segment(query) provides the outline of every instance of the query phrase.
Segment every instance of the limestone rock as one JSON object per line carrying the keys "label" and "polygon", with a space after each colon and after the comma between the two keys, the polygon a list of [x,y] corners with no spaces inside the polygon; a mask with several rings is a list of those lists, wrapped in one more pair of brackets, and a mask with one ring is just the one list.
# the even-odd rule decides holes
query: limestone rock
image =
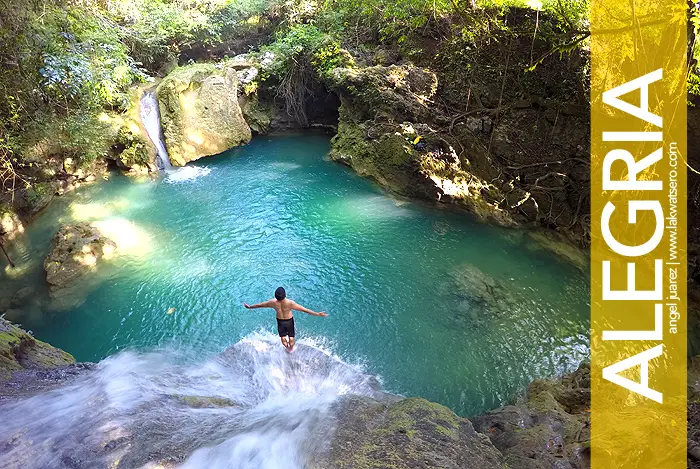
{"label": "limestone rock", "polygon": [[244,96],[240,99],[244,117],[253,132],[257,134],[266,134],[270,129],[273,119],[276,113],[272,106],[261,103],[257,95],[251,96]]}
{"label": "limestone rock", "polygon": [[4,236],[4,239],[13,239],[20,234],[24,232],[24,226],[18,215],[13,211],[6,208],[0,207],[0,236]]}
{"label": "limestone rock", "polygon": [[[510,208],[525,196],[520,193],[514,194],[511,201],[499,188],[488,182],[495,178],[479,178],[473,173],[468,157],[484,151],[475,144],[462,144],[453,146],[435,130],[439,126],[427,123],[436,119],[433,102],[438,84],[436,75],[432,71],[410,65],[394,65],[359,68],[337,68],[330,75],[330,86],[340,94],[341,102],[337,135],[332,141],[331,159],[348,164],[360,174],[375,180],[388,189],[405,196],[455,205],[474,214],[479,218],[503,226],[513,226],[517,224]],[[480,129],[490,127],[490,121],[486,118],[479,120]]]}
{"label": "limestone rock", "polygon": [[339,68],[332,71],[331,78],[331,86],[337,90],[345,99],[351,101],[354,108],[364,120],[379,114],[390,117],[399,122],[406,120],[419,121],[428,117],[430,113],[429,101],[435,94],[437,90],[437,77],[432,71],[411,65],[392,65],[387,67],[379,66],[360,68]]}
{"label": "limestone rock", "polygon": [[316,469],[328,468],[359,469],[382,467],[397,469],[420,468],[435,468],[454,469],[461,468],[500,469],[504,468],[503,457],[486,436],[476,432],[469,420],[457,416],[450,410],[438,404],[416,398],[402,399],[388,404],[372,399],[354,396],[344,399],[336,406],[337,428],[331,443],[330,453],[326,459],[317,457],[312,466]]}
{"label": "limestone rock", "polygon": [[26,332],[0,317],[0,384],[5,382],[12,377],[13,372],[28,369],[47,369],[75,363],[75,359],[69,354],[36,339]]}
{"label": "limestone rock", "polygon": [[52,297],[61,296],[74,287],[88,274],[96,270],[98,262],[104,258],[109,258],[114,255],[117,246],[112,240],[103,235],[97,228],[85,223],[76,224],[63,226],[54,237],[49,253],[44,262],[44,268]]}
{"label": "limestone rock", "polygon": [[233,66],[224,65],[219,68],[210,64],[194,64],[176,69],[167,76],[157,88],[157,95],[160,107],[161,121],[166,146],[172,163],[178,167],[205,156],[215,155],[236,146],[250,142],[251,131],[243,116],[238,100],[238,80],[236,70]]}
{"label": "limestone rock", "polygon": [[521,403],[504,407],[487,413],[473,420],[476,430],[489,436],[494,445],[502,452],[508,465],[513,468],[536,469],[581,469],[590,468],[590,365],[582,364],[577,371],[559,380],[537,380],[532,382],[528,388],[526,400]]}

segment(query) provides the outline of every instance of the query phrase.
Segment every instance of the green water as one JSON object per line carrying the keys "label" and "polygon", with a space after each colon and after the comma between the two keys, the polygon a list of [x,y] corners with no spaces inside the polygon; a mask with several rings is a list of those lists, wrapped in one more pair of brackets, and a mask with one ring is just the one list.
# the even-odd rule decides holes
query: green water
{"label": "green water", "polygon": [[[217,352],[253,333],[276,331],[273,311],[244,309],[241,303],[268,300],[277,286],[286,286],[289,297],[311,308],[329,312],[327,319],[297,313],[297,337],[319,342],[346,361],[356,363],[380,377],[388,391],[436,400],[467,416],[502,404],[515,396],[532,378],[553,375],[574,368],[588,353],[588,291],[586,275],[542,250],[532,249],[520,232],[483,225],[464,215],[427,208],[389,197],[372,183],[355,175],[351,170],[325,159],[330,144],[325,136],[258,137],[249,145],[194,164],[211,172],[176,184],[164,179],[137,181],[118,175],[59,200],[28,229],[27,235],[11,248],[26,276],[19,279],[0,278],[6,296],[28,283],[38,290],[30,303],[12,311],[10,319],[20,322],[42,339],[71,352],[80,361],[97,361],[125,348],[142,348],[163,345],[202,349],[202,354]],[[49,311],[40,264],[60,223],[78,220],[105,220],[122,231],[128,253],[104,266],[84,286],[89,293],[84,303],[65,311]]]}

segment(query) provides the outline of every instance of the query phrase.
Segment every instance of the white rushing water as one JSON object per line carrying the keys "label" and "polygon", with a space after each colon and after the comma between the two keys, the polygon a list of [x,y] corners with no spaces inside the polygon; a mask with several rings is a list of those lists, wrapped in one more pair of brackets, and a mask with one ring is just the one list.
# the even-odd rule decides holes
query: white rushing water
{"label": "white rushing water", "polygon": [[211,169],[205,166],[186,166],[176,169],[178,170],[169,170],[164,182],[174,184],[189,182],[208,175],[211,171]]}
{"label": "white rushing water", "polygon": [[154,144],[157,151],[158,163],[159,169],[169,169],[172,167],[167,150],[162,139],[161,130],[160,114],[157,100],[153,92],[145,92],[141,100],[141,119],[151,140]]}
{"label": "white rushing water", "polygon": [[[348,394],[378,397],[386,396],[376,379],[354,366],[346,364],[322,348],[303,341],[293,353],[287,354],[272,334],[256,334],[241,341],[222,354],[205,361],[197,358],[195,353],[162,350],[148,353],[124,352],[105,360],[66,386],[25,399],[0,404],[0,467],[28,469],[94,468],[115,467],[121,468],[248,469],[304,468],[312,457],[328,447],[333,428],[332,405],[341,396]],[[209,402],[205,398],[216,398],[222,407],[203,408],[191,402]]]}

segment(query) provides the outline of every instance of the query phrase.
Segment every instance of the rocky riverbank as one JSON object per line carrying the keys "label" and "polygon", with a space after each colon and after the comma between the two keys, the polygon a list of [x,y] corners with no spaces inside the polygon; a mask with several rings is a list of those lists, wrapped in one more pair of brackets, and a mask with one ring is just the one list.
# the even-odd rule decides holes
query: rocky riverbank
{"label": "rocky riverbank", "polygon": [[[18,393],[25,391],[16,379],[15,373],[24,370],[46,370],[61,367],[75,363],[75,359],[69,354],[37,339],[28,333],[0,317],[0,387],[15,389]],[[4,394],[0,390],[0,395]]]}

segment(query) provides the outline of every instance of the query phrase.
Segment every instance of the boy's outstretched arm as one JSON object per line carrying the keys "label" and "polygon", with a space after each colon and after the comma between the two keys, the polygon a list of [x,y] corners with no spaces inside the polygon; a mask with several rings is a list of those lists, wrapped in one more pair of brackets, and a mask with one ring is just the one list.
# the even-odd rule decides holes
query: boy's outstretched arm
{"label": "boy's outstretched arm", "polygon": [[328,315],[327,313],[323,312],[315,312],[309,309],[302,306],[295,302],[293,302],[293,306],[292,308],[297,311],[304,312],[308,314],[316,316],[327,317]]}
{"label": "boy's outstretched arm", "polygon": [[268,301],[256,304],[250,305],[246,304],[248,303],[243,303],[244,307],[248,309],[263,308],[269,307],[273,307],[272,305],[274,300],[268,300]]}

